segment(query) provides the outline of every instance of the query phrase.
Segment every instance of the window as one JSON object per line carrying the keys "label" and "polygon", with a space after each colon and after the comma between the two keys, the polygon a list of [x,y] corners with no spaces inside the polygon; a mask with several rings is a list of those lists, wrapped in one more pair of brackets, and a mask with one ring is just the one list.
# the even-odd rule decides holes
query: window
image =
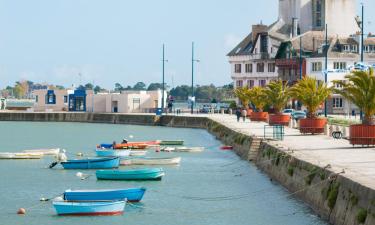
{"label": "window", "polygon": [[370,47],[371,46],[367,45],[365,46],[364,47],[364,52],[368,52],[367,53],[371,51],[370,48]]}
{"label": "window", "polygon": [[254,80],[247,80],[247,87],[249,88],[253,88],[254,86]]}
{"label": "window", "polygon": [[317,27],[321,27],[322,25],[322,2],[321,0],[317,0],[316,2],[315,13],[315,26]]}
{"label": "window", "polygon": [[335,88],[340,89],[344,88],[343,87],[342,85],[336,83],[335,86]]}
{"label": "window", "polygon": [[351,45],[351,52],[357,52],[358,46],[356,45]]}
{"label": "window", "polygon": [[312,65],[312,72],[318,72],[322,71],[322,62],[313,62]]}
{"label": "window", "polygon": [[56,95],[55,95],[53,90],[48,90],[46,96],[45,95],[46,104],[56,104]]}
{"label": "window", "polygon": [[342,70],[347,68],[347,66],[346,62],[334,62],[334,69],[341,69]]}
{"label": "window", "polygon": [[264,63],[257,63],[257,72],[264,72]]}
{"label": "window", "polygon": [[241,64],[235,64],[235,73],[241,73]]}
{"label": "window", "polygon": [[243,87],[243,81],[241,80],[237,80],[236,83],[236,87]]}
{"label": "window", "polygon": [[247,64],[246,63],[245,68],[246,73],[252,73],[252,64]]}
{"label": "window", "polygon": [[342,98],[333,98],[333,108],[343,108],[343,102]]}
{"label": "window", "polygon": [[38,94],[35,99],[36,102],[38,102]]}
{"label": "window", "polygon": [[68,96],[64,96],[64,103],[68,103]]}
{"label": "window", "polygon": [[351,51],[350,50],[350,46],[348,45],[343,45],[343,50],[347,52]]}
{"label": "window", "polygon": [[275,71],[275,63],[269,63],[268,66],[268,72],[270,72],[274,73]]}
{"label": "window", "polygon": [[266,86],[266,80],[259,80],[259,86],[264,87]]}

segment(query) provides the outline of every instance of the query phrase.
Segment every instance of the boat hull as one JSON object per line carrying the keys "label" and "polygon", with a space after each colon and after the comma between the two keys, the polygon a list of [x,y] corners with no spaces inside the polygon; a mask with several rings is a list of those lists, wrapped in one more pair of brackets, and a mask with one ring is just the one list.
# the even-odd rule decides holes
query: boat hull
{"label": "boat hull", "polygon": [[110,169],[119,167],[120,159],[119,157],[115,157],[111,158],[107,158],[89,159],[69,160],[67,162],[63,162],[61,163],[64,169]]}
{"label": "boat hull", "polygon": [[79,216],[102,215],[121,215],[124,211],[125,206],[127,201],[101,202],[74,202],[58,201],[54,201],[53,205],[58,215],[66,215]]}
{"label": "boat hull", "polygon": [[164,140],[160,142],[160,145],[183,145],[184,143],[184,141],[182,140]]}
{"label": "boat hull", "polygon": [[128,157],[130,154],[130,150],[112,150],[108,149],[108,150],[97,149],[96,151],[96,155],[99,157]]}
{"label": "boat hull", "polygon": [[163,170],[164,169],[158,168],[156,169],[150,169],[128,170],[100,170],[96,171],[96,176],[98,180],[161,180],[162,178],[165,174]]}
{"label": "boat hull", "polygon": [[139,151],[131,151],[129,156],[145,156],[147,153],[147,151],[141,151],[137,150]]}
{"label": "boat hull", "polygon": [[132,202],[137,202],[141,201],[143,197],[146,190],[145,188],[132,188],[131,189],[127,189],[99,190],[69,190],[65,191],[64,195],[64,199],[70,201],[88,201],[109,200],[122,200],[127,199],[127,201]]}
{"label": "boat hull", "polygon": [[0,153],[0,159],[39,159],[43,157],[43,154],[35,153],[29,153],[21,152],[23,153],[18,153],[2,152],[4,153]]}
{"label": "boat hull", "polygon": [[124,159],[120,161],[120,165],[176,165],[180,164],[181,160],[181,157],[176,157],[172,158],[142,158],[128,159]]}
{"label": "boat hull", "polygon": [[46,155],[58,155],[58,154],[60,151],[61,150],[57,148],[55,149],[41,149],[29,150],[25,150],[22,152],[27,153],[32,153]]}

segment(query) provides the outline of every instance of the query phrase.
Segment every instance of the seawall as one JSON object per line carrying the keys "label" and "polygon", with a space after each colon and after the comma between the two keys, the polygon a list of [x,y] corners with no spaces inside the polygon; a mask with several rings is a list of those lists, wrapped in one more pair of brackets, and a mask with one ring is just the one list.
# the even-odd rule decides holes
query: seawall
{"label": "seawall", "polygon": [[272,142],[265,141],[257,137],[245,135],[207,117],[173,116],[167,116],[159,117],[148,114],[101,114],[79,113],[21,113],[5,112],[0,114],[0,121],[28,121],[51,122],[81,122],[143,125],[162,126],[206,129],[215,136],[226,144],[234,146],[234,150],[242,159],[253,162],[257,167],[263,171],[273,180],[278,182],[290,191],[291,195],[299,198],[305,202],[320,216],[324,219],[335,225],[355,225],[360,224],[371,225],[375,225],[375,190],[349,179],[342,174],[338,174],[331,171],[329,165],[323,166],[318,166],[294,157],[292,153],[277,145]]}

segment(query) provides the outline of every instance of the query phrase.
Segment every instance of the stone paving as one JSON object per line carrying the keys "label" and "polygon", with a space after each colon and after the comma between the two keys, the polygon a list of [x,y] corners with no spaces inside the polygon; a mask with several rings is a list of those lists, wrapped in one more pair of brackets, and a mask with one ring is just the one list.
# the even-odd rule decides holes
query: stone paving
{"label": "stone paving", "polygon": [[[300,159],[311,163],[321,167],[325,167],[329,164],[334,172],[340,172],[345,169],[344,176],[373,189],[375,189],[375,148],[355,148],[351,145],[350,145],[348,140],[337,140],[325,135],[301,135],[298,130],[286,127],[285,130],[285,136],[283,141],[269,141],[278,146],[283,150]],[[234,130],[251,136],[264,137],[264,127],[269,124],[259,122],[251,122],[247,118],[246,122],[237,122],[236,117],[233,115],[212,114],[206,116]]]}

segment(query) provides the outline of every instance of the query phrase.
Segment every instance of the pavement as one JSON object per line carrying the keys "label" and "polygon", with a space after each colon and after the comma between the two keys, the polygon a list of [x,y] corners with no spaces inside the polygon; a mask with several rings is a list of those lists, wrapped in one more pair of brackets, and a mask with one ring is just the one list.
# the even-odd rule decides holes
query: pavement
{"label": "pavement", "polygon": [[[297,158],[311,163],[318,166],[323,167],[330,165],[332,171],[337,172],[345,171],[344,176],[352,180],[370,188],[375,190],[375,147],[367,148],[352,147],[348,140],[343,139],[339,140],[334,139],[326,135],[304,135],[299,133],[299,130],[286,127],[284,139],[283,141],[268,141],[282,150],[292,155]],[[220,123],[229,128],[247,135],[260,137],[264,137],[264,130],[268,123],[258,122],[251,122],[247,118],[245,122],[237,122],[236,116],[234,115],[211,114],[206,116]]]}

